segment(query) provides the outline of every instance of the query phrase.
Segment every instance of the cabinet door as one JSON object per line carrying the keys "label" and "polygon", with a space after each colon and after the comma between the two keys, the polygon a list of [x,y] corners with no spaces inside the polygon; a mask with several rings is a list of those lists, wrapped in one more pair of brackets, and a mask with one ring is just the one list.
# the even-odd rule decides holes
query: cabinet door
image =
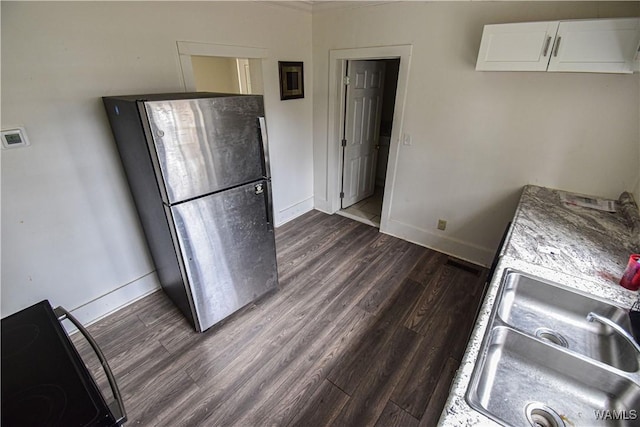
{"label": "cabinet door", "polygon": [[485,25],[478,56],[476,70],[487,71],[546,71],[551,53],[551,46],[558,27],[559,21],[551,21],[549,22],[540,22]]}
{"label": "cabinet door", "polygon": [[560,22],[549,65],[548,71],[571,72],[633,73],[633,63],[640,39],[640,18],[623,18],[621,19],[607,19],[576,21],[564,21]]}

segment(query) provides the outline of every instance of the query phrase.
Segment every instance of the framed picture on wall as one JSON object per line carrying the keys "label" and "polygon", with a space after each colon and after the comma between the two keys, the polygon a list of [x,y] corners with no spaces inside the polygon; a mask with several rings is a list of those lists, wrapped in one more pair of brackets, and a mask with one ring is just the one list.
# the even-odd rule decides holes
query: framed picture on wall
{"label": "framed picture on wall", "polygon": [[279,61],[278,64],[279,68],[280,86],[280,90],[281,100],[287,100],[291,99],[304,98],[303,62],[291,62]]}

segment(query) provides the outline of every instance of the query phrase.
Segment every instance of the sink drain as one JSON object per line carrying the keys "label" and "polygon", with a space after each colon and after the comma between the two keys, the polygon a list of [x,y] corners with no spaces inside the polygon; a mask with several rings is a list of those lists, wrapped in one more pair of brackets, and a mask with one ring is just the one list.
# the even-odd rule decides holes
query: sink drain
{"label": "sink drain", "polygon": [[526,406],[525,411],[526,417],[532,427],[564,427],[566,426],[559,415],[551,408],[539,402],[532,402]]}
{"label": "sink drain", "polygon": [[568,342],[563,336],[556,332],[550,329],[544,328],[540,328],[535,331],[535,336],[543,340],[554,344],[563,347],[568,348]]}

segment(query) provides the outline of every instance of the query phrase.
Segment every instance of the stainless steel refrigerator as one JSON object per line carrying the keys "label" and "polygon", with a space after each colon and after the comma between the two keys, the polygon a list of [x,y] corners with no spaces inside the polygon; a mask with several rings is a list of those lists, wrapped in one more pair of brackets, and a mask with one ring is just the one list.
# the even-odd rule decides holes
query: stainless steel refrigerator
{"label": "stainless steel refrigerator", "polygon": [[278,285],[273,222],[267,135],[265,125],[263,100],[261,96],[205,93],[180,93],[107,97],[103,100],[130,188],[162,288],[199,331],[204,331],[247,304],[276,289]]}

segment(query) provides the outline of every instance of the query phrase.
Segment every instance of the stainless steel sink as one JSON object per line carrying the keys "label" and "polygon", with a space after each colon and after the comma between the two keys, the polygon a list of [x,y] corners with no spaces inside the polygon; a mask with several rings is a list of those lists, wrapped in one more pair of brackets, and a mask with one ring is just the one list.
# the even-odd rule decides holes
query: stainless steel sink
{"label": "stainless steel sink", "polygon": [[638,425],[640,418],[632,420],[634,410],[640,408],[640,385],[621,374],[608,370],[600,364],[594,363],[583,357],[577,357],[569,352],[545,343],[506,327],[492,328],[484,355],[480,361],[481,366],[471,383],[469,401],[474,406],[498,421],[507,425],[520,426],[534,425],[547,426],[583,426],[608,425],[614,420],[598,420],[598,414],[605,419],[605,412],[595,412],[609,410],[611,414],[626,414],[627,420],[615,420],[614,425]]}
{"label": "stainless steel sink", "polygon": [[[628,317],[625,310],[609,303],[519,272],[507,270],[502,281],[466,396],[467,401],[472,407],[503,425],[512,426],[552,426],[563,427],[616,425],[614,426],[640,426],[640,353],[623,336],[629,329]],[[602,321],[590,322],[586,318],[591,312],[613,321],[606,325]]]}
{"label": "stainless steel sink", "polygon": [[628,372],[636,372],[639,368],[637,352],[633,346],[612,328],[597,322],[588,322],[587,315],[591,312],[597,313],[613,321],[629,332],[630,326],[627,311],[604,301],[599,300],[517,272],[509,271],[505,275],[497,311],[497,315],[502,322],[529,335],[533,335],[552,344],[565,347],[576,352]]}

